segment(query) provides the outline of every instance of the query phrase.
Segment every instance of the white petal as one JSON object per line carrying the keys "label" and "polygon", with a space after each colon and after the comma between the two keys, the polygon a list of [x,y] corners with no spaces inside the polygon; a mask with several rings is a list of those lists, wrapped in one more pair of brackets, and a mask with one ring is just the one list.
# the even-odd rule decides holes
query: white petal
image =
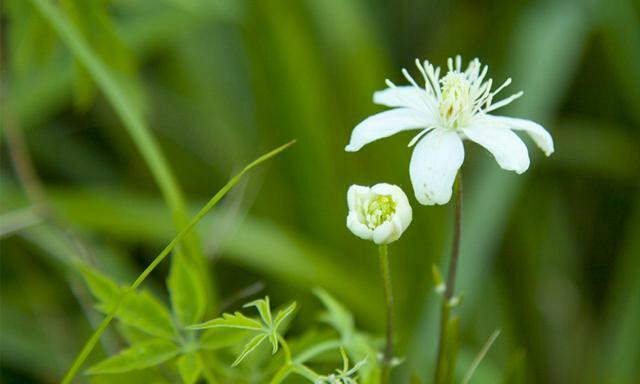
{"label": "white petal", "polygon": [[452,188],[457,172],[464,160],[464,149],[462,141],[456,132],[448,129],[435,129],[418,142],[413,152],[410,164],[410,175],[416,198],[423,205],[445,204],[450,200],[452,193]]}
{"label": "white petal", "polygon": [[379,195],[393,196],[394,194],[399,192],[402,193],[402,191],[398,186],[386,183],[378,183],[371,187],[371,191],[376,194]]}
{"label": "white petal", "polygon": [[388,244],[398,239],[401,233],[397,231],[394,225],[391,221],[387,221],[376,227],[373,231],[373,241],[377,244]]}
{"label": "white petal", "polygon": [[404,107],[421,110],[428,110],[435,100],[431,100],[432,96],[428,95],[425,90],[414,86],[397,86],[393,87],[390,87],[384,90],[375,92],[373,96],[373,102],[390,107]]}
{"label": "white petal", "polygon": [[382,112],[369,117],[356,126],[352,132],[350,142],[344,150],[351,152],[357,151],[365,145],[382,138],[388,137],[396,133],[406,130],[425,128],[434,122],[427,113],[409,108],[398,108]]}
{"label": "white petal", "polygon": [[392,198],[396,204],[396,212],[393,220],[398,219],[399,227],[401,233],[405,231],[411,222],[412,220],[412,209],[410,205],[409,201],[405,193],[398,187],[396,187],[397,190],[392,194]]}
{"label": "white petal", "polygon": [[543,150],[546,156],[551,155],[554,151],[554,145],[553,140],[549,132],[540,125],[532,121],[524,119],[514,118],[503,116],[496,116],[488,115],[484,117],[487,121],[503,125],[514,130],[521,130],[527,133],[537,145],[537,146]]}
{"label": "white petal", "polygon": [[371,240],[373,236],[373,230],[369,229],[367,226],[360,222],[357,215],[355,211],[350,211],[348,215],[346,224],[349,230],[356,236],[365,240]]}
{"label": "white petal", "polygon": [[367,196],[371,194],[371,190],[369,187],[357,185],[354,184],[350,186],[347,193],[347,197],[348,207],[350,211],[356,210],[358,206],[358,200],[362,198],[363,196]]}
{"label": "white petal", "polygon": [[527,170],[529,166],[529,158],[527,148],[521,139],[512,131],[503,127],[499,127],[481,124],[475,124],[463,129],[463,131],[467,138],[479,144],[488,150],[494,157],[502,169],[513,171],[520,174]]}

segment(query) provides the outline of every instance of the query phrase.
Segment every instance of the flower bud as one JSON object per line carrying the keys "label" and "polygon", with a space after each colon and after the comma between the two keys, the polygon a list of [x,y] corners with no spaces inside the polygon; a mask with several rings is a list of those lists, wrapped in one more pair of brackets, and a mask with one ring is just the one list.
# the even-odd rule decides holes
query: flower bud
{"label": "flower bud", "polygon": [[372,187],[353,185],[348,190],[347,197],[349,212],[347,219],[347,227],[357,236],[366,240],[371,240],[378,244],[388,244],[397,240],[410,224],[412,219],[412,209],[404,192],[397,186],[380,182]]}

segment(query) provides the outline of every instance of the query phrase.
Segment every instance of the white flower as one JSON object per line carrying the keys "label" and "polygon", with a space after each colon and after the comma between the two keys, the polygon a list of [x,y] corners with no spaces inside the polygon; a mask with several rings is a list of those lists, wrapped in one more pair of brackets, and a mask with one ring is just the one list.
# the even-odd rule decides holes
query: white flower
{"label": "white flower", "polygon": [[347,197],[349,212],[347,219],[347,227],[357,236],[366,240],[372,240],[377,244],[387,244],[397,240],[406,229],[412,220],[412,209],[404,192],[397,186],[380,182],[372,187],[353,185],[348,190]]}
{"label": "white flower", "polygon": [[489,113],[508,104],[523,94],[519,92],[493,104],[493,97],[512,82],[510,78],[492,92],[492,79],[484,79],[489,67],[481,65],[478,59],[472,60],[466,70],[462,72],[461,57],[457,56],[455,62],[450,58],[448,62],[449,72],[440,79],[440,69],[427,62],[421,63],[416,59],[416,64],[424,79],[424,87],[419,86],[404,68],[402,73],[412,85],[408,86],[396,86],[387,79],[388,89],[374,93],[373,102],[394,108],[367,118],[354,128],[350,141],[344,150],[353,152],[374,141],[406,130],[421,129],[420,133],[412,139],[408,146],[416,145],[410,163],[410,175],[416,198],[423,205],[444,204],[450,200],[455,177],[464,160],[463,139],[468,139],[479,144],[492,153],[501,168],[521,174],[529,168],[529,158],[526,146],[512,130],[525,131],[548,156],[554,152],[553,140],[550,135],[542,126],[529,120],[493,115]]}

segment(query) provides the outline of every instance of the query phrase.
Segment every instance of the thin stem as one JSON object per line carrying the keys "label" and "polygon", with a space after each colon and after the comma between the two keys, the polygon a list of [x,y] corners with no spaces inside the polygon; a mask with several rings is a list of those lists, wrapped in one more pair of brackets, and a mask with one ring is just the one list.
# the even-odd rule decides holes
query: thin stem
{"label": "thin stem", "polygon": [[455,187],[454,228],[454,234],[451,253],[451,256],[448,273],[445,294],[445,299],[448,301],[453,297],[455,286],[459,256],[460,243],[462,230],[461,226],[462,216],[462,197],[463,193],[462,178],[461,170],[457,175],[454,189]]}
{"label": "thin stem", "polygon": [[292,357],[290,349],[284,337],[279,334],[277,335],[278,339],[285,354],[285,360],[287,365],[293,364],[292,363]]}
{"label": "thin stem", "polygon": [[446,376],[445,371],[445,347],[447,343],[446,336],[446,331],[450,313],[450,302],[454,294],[458,263],[461,236],[462,206],[463,191],[462,182],[462,172],[458,171],[454,185],[454,216],[453,241],[447,279],[446,286],[442,303],[438,349],[436,365],[435,380],[435,384],[441,384]]}
{"label": "thin stem", "polygon": [[384,289],[386,309],[386,344],[383,356],[383,368],[381,378],[381,383],[385,384],[389,383],[393,354],[393,333],[394,327],[393,322],[394,318],[393,313],[393,309],[394,303],[388,255],[388,249],[386,244],[384,244],[379,246],[379,258],[380,266]]}
{"label": "thin stem", "polygon": [[495,330],[492,334],[488,340],[483,346],[481,350],[472,363],[470,367],[464,377],[461,383],[464,384],[468,384],[476,370],[479,365],[484,358],[491,347],[500,334],[501,330]]}

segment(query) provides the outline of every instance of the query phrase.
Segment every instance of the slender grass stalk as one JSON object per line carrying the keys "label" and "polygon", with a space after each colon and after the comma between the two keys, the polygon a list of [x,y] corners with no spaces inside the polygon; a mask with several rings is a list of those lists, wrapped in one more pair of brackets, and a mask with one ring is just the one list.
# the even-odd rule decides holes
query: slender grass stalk
{"label": "slender grass stalk", "polygon": [[295,139],[259,157],[244,168],[216,193],[202,209],[197,214],[177,235],[160,253],[152,262],[138,277],[123,294],[86,343],[63,378],[62,383],[66,384],[71,382],[86,359],[95,346],[100,337],[116,314],[119,308],[128,294],[136,289],[148,276],[185,237],[193,228],[226,194],[234,185],[238,183],[242,176],[254,167],[266,160],[276,155],[295,143]]}
{"label": "slender grass stalk", "polygon": [[447,369],[452,369],[452,365],[456,362],[445,362],[445,348],[447,344],[446,336],[446,332],[449,321],[451,307],[450,302],[454,294],[460,248],[463,195],[462,176],[462,171],[458,171],[454,185],[454,223],[453,240],[445,290],[442,302],[438,348],[435,376],[435,384],[442,384],[445,378]]}
{"label": "slender grass stalk", "polygon": [[[80,62],[103,92],[119,117],[148,165],[172,213],[174,223],[177,229],[183,228],[188,222],[188,218],[185,201],[182,192],[172,171],[157,142],[144,121],[142,115],[118,80],[100,58],[92,49],[79,31],[50,0],[31,0],[34,6],[49,23],[69,49],[74,57]],[[187,253],[202,267],[206,262],[200,246],[192,233],[184,242]]]}
{"label": "slender grass stalk", "polygon": [[383,365],[381,379],[381,383],[385,384],[389,383],[393,357],[393,343],[394,319],[393,310],[394,302],[391,279],[388,255],[388,247],[385,243],[379,246],[379,260],[384,289],[386,312],[386,343],[383,356]]}
{"label": "slender grass stalk", "polygon": [[470,381],[477,368],[493,344],[500,334],[500,330],[495,330],[487,341],[483,346],[480,352],[474,359],[471,365],[465,375],[461,383],[462,384],[468,384]]}

